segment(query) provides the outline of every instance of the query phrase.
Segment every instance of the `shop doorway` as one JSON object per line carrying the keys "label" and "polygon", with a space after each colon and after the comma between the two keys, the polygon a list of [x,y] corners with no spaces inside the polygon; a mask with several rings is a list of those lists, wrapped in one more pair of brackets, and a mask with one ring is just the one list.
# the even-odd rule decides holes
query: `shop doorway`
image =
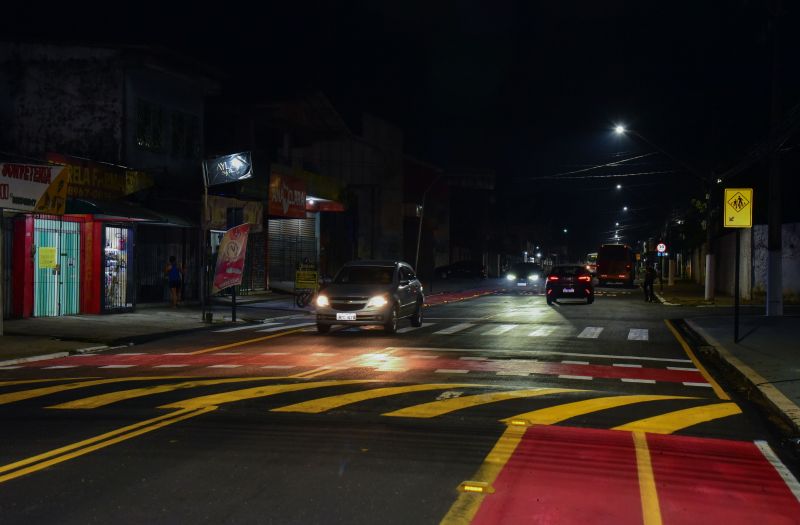
{"label": "shop doorway", "polygon": [[79,314],[80,280],[80,223],[58,219],[35,218],[34,225],[34,303],[33,315],[38,317],[72,315]]}
{"label": "shop doorway", "polygon": [[133,277],[134,273],[131,266],[133,259],[133,230],[127,227],[106,225],[103,231],[103,311],[107,313],[113,312],[132,311],[134,307],[134,286]]}

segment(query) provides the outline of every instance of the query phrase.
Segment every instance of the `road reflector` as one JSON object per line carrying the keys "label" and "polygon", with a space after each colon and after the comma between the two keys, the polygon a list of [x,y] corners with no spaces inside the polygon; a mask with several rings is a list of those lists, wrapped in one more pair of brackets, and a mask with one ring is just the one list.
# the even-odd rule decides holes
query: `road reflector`
{"label": "road reflector", "polygon": [[516,426],[527,427],[532,425],[532,424],[529,420],[525,419],[512,419],[507,423],[512,426]]}
{"label": "road reflector", "polygon": [[494,488],[487,482],[473,481],[464,481],[459,485],[458,489],[460,492],[473,493],[487,494],[491,494],[495,492]]}

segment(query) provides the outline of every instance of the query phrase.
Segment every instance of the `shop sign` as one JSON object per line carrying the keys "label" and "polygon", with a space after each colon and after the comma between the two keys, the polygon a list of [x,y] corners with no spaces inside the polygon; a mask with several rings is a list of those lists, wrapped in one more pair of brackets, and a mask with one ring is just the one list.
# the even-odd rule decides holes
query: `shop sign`
{"label": "shop sign", "polygon": [[241,285],[244,267],[248,236],[250,224],[242,224],[225,232],[218,248],[215,273],[211,293],[215,294],[222,290],[232,286]]}
{"label": "shop sign", "polygon": [[64,165],[69,177],[68,197],[98,200],[114,200],[150,187],[154,185],[153,178],[143,172],[127,169],[123,167],[68,156],[49,152],[46,157],[48,161]]}
{"label": "shop sign", "polygon": [[210,195],[208,201],[206,224],[206,229],[213,230],[224,230],[227,226],[227,210],[230,208],[243,208],[243,216],[244,222],[251,225],[251,232],[255,233],[263,231],[263,205],[261,202],[249,201],[244,201],[236,199]]}
{"label": "shop sign", "polygon": [[275,173],[272,173],[270,178],[269,191],[269,215],[274,216],[296,218],[306,218],[306,186],[304,180]]}
{"label": "shop sign", "polygon": [[203,162],[203,170],[207,186],[229,183],[248,179],[253,176],[252,169],[252,161],[250,152],[243,152],[215,158]]}
{"label": "shop sign", "polygon": [[56,247],[46,247],[42,246],[38,248],[38,265],[39,269],[52,269],[57,267]]}
{"label": "shop sign", "polygon": [[[3,163],[0,166],[0,208],[31,212],[38,211],[37,203],[56,180],[65,180],[59,177],[63,169],[61,166],[34,165],[27,164]],[[61,209],[63,214],[63,203]]]}

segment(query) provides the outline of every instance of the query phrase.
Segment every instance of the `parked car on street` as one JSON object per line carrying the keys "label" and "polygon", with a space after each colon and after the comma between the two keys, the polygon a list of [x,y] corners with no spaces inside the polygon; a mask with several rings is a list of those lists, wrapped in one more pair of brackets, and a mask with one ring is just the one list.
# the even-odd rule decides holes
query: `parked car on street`
{"label": "parked car on street", "polygon": [[547,304],[551,304],[561,298],[582,299],[588,304],[594,303],[594,290],[591,276],[588,270],[583,265],[559,265],[553,267],[547,277],[546,286],[546,300]]}
{"label": "parked car on street", "polygon": [[334,278],[333,282],[322,289],[316,299],[316,320],[318,333],[328,333],[333,325],[382,325],[387,333],[393,334],[397,331],[399,319],[409,318],[412,326],[417,327],[422,325],[424,298],[422,286],[410,265],[401,261],[353,261],[344,265]]}
{"label": "parked car on street", "polygon": [[465,260],[455,262],[449,265],[438,267],[435,270],[435,276],[440,279],[457,278],[487,278],[487,273],[486,268],[481,262]]}
{"label": "parked car on street", "polygon": [[545,275],[541,266],[535,263],[521,263],[514,263],[507,272],[503,281],[504,287],[507,291],[522,292],[541,292],[542,290]]}

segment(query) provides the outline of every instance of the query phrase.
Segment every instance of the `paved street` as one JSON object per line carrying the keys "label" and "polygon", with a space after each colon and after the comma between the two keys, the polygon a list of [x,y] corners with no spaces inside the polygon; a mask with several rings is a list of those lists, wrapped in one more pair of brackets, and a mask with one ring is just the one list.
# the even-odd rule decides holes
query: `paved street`
{"label": "paved street", "polygon": [[699,362],[680,333],[686,309],[644,303],[637,289],[603,288],[592,305],[563,302],[549,307],[540,295],[491,295],[428,307],[423,327],[413,328],[405,320],[395,337],[376,329],[341,329],[319,336],[310,316],[293,312],[260,322],[210,329],[110,351],[0,367],[0,514],[2,523],[86,523],[113,520],[124,523],[519,523],[800,523],[800,488],[789,470],[798,471],[785,456],[759,414]]}

